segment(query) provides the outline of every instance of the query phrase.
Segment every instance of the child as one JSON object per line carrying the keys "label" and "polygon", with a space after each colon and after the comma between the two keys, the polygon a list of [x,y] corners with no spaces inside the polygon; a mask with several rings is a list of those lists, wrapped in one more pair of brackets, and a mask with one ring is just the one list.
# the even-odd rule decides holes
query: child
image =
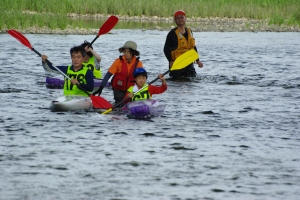
{"label": "child", "polygon": [[98,79],[102,78],[102,72],[101,74],[100,64],[101,58],[99,54],[98,54],[94,51],[92,46],[90,46],[90,43],[85,40],[84,43],[81,44],[81,46],[85,48],[86,52],[86,54],[85,58],[83,62],[83,65],[88,67],[93,73],[94,74],[94,78]]}
{"label": "child", "polygon": [[[146,83],[147,79],[147,73],[145,69],[143,68],[137,68],[134,72],[133,77],[134,75],[135,81],[135,85],[128,88],[126,97],[131,98],[131,101],[142,100],[147,99],[151,99],[152,95],[155,94],[160,94],[166,91],[167,87],[166,81],[164,77],[160,73],[158,76],[161,81],[162,81],[162,85],[161,86],[157,86],[149,85]],[[137,93],[136,92],[141,89],[142,87],[143,89]],[[136,93],[135,95],[133,94]]]}
{"label": "child", "polygon": [[140,52],[137,49],[137,44],[133,41],[127,41],[123,46],[119,48],[119,52],[124,54],[116,59],[112,64],[104,77],[98,90],[92,94],[100,96],[104,87],[112,75],[111,84],[115,101],[114,105],[120,105],[124,98],[127,92],[127,89],[134,84],[135,81],[133,75],[135,68],[143,68],[143,63],[139,59]]}

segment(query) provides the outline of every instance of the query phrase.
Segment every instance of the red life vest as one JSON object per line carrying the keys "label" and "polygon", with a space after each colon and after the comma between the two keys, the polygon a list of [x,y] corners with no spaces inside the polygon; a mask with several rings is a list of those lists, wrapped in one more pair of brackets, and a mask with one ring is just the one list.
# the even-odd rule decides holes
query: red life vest
{"label": "red life vest", "polygon": [[122,68],[121,72],[115,74],[112,80],[111,84],[113,89],[121,90],[122,91],[127,91],[127,89],[131,86],[133,86],[135,82],[135,78],[133,76],[134,71],[137,67],[137,65],[139,61],[139,57],[136,58],[136,62],[135,62],[128,75],[128,71],[127,67],[126,62],[120,55],[120,59],[122,64]]}

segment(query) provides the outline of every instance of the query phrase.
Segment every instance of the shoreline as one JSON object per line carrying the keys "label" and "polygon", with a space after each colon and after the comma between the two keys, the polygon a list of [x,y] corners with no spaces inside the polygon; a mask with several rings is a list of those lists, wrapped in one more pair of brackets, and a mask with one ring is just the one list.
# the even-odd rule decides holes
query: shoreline
{"label": "shoreline", "polygon": [[[193,32],[300,32],[300,26],[275,25],[269,25],[267,20],[258,20],[242,18],[205,18],[187,17],[187,27],[191,28]],[[68,26],[66,29],[51,29],[47,27],[29,27],[19,31],[24,34],[58,34],[67,35],[71,34],[80,35],[93,35],[98,33],[99,29],[91,29]],[[119,21],[129,21],[146,22],[153,21],[162,22],[166,22],[172,24],[168,27],[161,27],[157,26],[154,28],[145,29],[141,28],[136,28],[137,30],[142,29],[143,31],[148,30],[155,30],[166,31],[170,30],[175,27],[172,17],[165,18],[161,17],[153,16],[152,17],[146,16],[120,16],[116,15],[119,19]],[[100,14],[94,15],[79,15],[74,13],[72,14],[68,14],[68,18],[78,19],[83,18],[88,19],[106,19],[111,15],[104,15]],[[2,29],[0,33],[6,33],[7,29]]]}

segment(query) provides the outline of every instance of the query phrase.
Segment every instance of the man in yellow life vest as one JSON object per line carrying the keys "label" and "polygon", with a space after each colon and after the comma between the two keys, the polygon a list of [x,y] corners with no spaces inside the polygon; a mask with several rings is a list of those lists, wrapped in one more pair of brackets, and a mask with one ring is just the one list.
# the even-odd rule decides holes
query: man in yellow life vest
{"label": "man in yellow life vest", "polygon": [[[197,50],[195,43],[195,39],[193,38],[193,34],[191,29],[186,27],[186,15],[184,11],[180,10],[179,10],[174,13],[174,20],[177,26],[170,31],[167,36],[166,39],[164,47],[164,53],[169,62],[169,68],[171,68],[176,58],[177,58],[182,54],[188,51],[189,50],[193,49]],[[170,72],[169,76],[173,79],[177,79],[183,77],[195,77],[197,74],[194,67],[193,63],[192,63],[180,70],[174,70]],[[198,58],[196,62],[201,69],[203,65]]]}
{"label": "man in yellow life vest", "polygon": [[102,75],[100,65],[101,58],[99,54],[94,50],[93,49],[92,45],[90,45],[90,43],[85,40],[84,43],[81,44],[81,46],[85,48],[86,52],[86,54],[85,58],[83,62],[83,65],[87,67],[93,72],[94,76],[94,78],[98,79],[102,78]]}
{"label": "man in yellow life vest", "polygon": [[[131,98],[131,101],[151,99],[153,94],[160,94],[166,91],[167,89],[167,84],[165,79],[163,75],[161,74],[158,75],[159,79],[161,80],[162,84],[161,86],[157,86],[149,85],[146,83],[147,79],[147,73],[145,69],[143,68],[137,68],[134,72],[133,77],[134,75],[135,80],[135,84],[132,86],[128,88],[127,93],[125,97],[127,98]],[[136,93],[134,96],[133,93]]]}
{"label": "man in yellow life vest", "polygon": [[86,94],[86,93],[77,87],[79,83],[80,87],[89,92],[93,92],[94,85],[93,72],[82,64],[83,61],[86,55],[86,53],[85,49],[81,46],[76,46],[70,49],[70,53],[72,61],[72,65],[64,66],[59,66],[53,67],[52,63],[46,59],[49,58],[45,55],[41,56],[42,60],[42,64],[44,68],[48,71],[47,69],[52,70],[57,70],[56,67],[71,78],[71,80],[70,80],[66,78],[64,80],[64,88],[63,86],[64,94],[65,96],[70,95],[88,96]]}

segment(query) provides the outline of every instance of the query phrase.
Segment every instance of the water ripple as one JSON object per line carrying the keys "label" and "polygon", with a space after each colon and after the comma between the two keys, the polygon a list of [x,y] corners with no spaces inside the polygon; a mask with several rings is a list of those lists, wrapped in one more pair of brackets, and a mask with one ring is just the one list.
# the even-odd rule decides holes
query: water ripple
{"label": "water ripple", "polygon": [[[47,89],[44,84],[46,77],[52,75],[42,69],[40,58],[7,34],[1,34],[0,39],[2,46],[0,77],[0,199],[193,199],[297,199],[299,195],[300,172],[299,168],[300,158],[296,152],[300,151],[299,124],[300,111],[299,102],[299,79],[300,69],[297,64],[300,56],[299,45],[299,33],[194,33],[201,60],[204,64],[204,68],[195,68],[198,74],[195,78],[173,81],[166,75],[168,86],[167,92],[153,97],[167,105],[164,114],[160,117],[144,120],[129,119],[124,115],[117,113],[102,115],[96,112],[49,112],[49,105],[52,100],[62,95],[62,91],[57,89]],[[162,51],[167,31],[113,30],[111,34],[102,35],[93,45],[102,57],[101,65],[104,72],[119,55],[118,48],[132,38],[136,41],[150,81],[168,69],[168,64]],[[26,36],[40,53],[47,54],[54,64],[70,64],[69,48],[91,37],[78,35],[42,35],[27,34]],[[110,101],[114,100],[110,89],[104,89],[102,96]]]}

